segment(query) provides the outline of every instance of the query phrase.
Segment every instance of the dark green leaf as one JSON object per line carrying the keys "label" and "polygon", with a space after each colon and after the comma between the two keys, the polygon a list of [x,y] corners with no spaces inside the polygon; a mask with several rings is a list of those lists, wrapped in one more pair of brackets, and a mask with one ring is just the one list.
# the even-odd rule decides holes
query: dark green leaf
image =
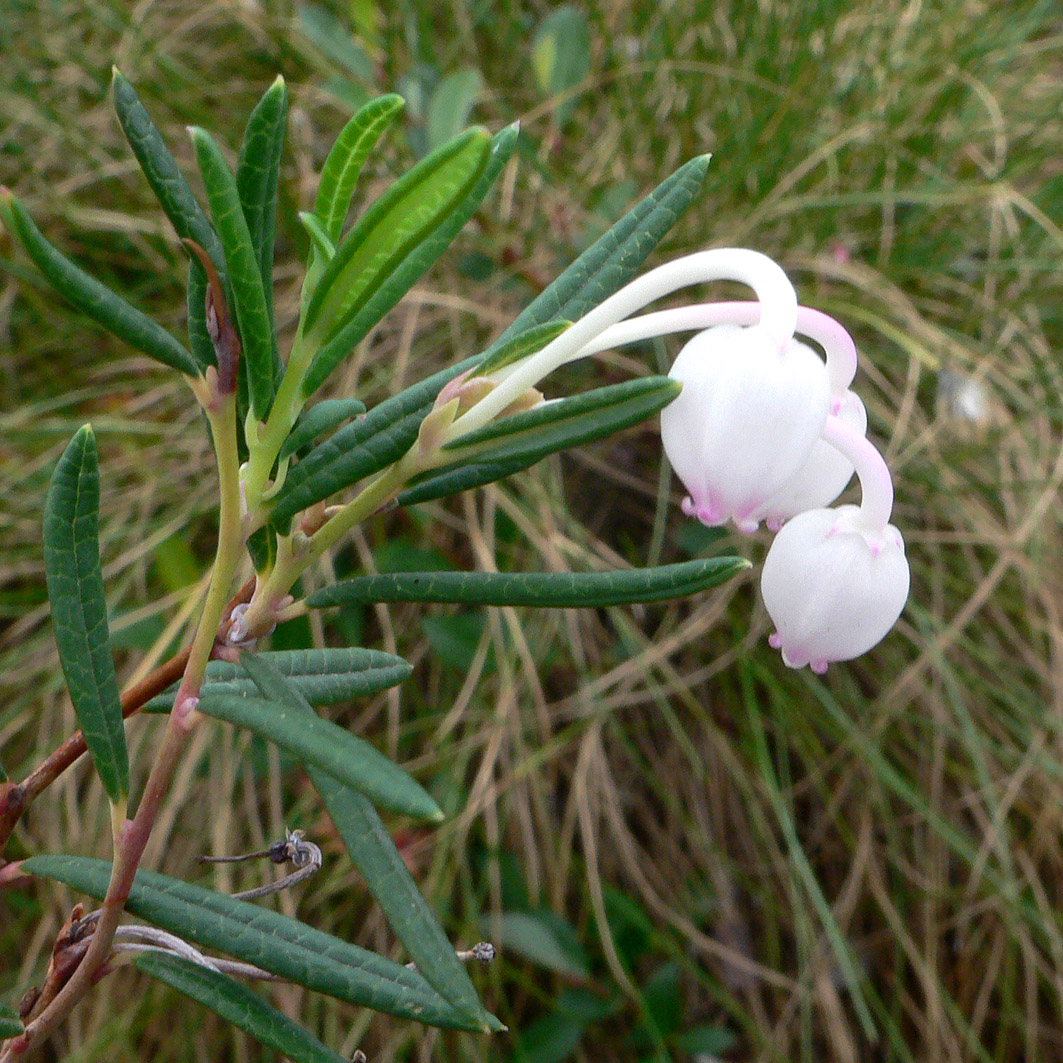
{"label": "dark green leaf", "polygon": [[566,331],[571,325],[569,321],[555,320],[531,328],[514,336],[500,346],[494,345],[491,354],[477,367],[476,376],[486,376],[536,353]]}
{"label": "dark green leaf", "polygon": [[[365,797],[348,789],[327,773],[308,764],[308,771],[351,857],[399,938],[425,978],[446,1000],[473,1019],[485,1023],[489,1020],[465,969],[421,893],[377,812]],[[313,711],[291,683],[260,657],[244,654],[241,661],[265,698],[283,702],[306,716]]]}
{"label": "dark green leaf", "polygon": [[24,1026],[17,1012],[6,1003],[0,1002],[0,1040],[17,1036],[23,1032]]}
{"label": "dark green leaf", "polygon": [[648,377],[601,388],[502,419],[461,438],[465,442],[472,440],[485,449],[470,449],[470,455],[462,460],[429,473],[397,497],[402,506],[445,496],[493,482],[529,467],[550,454],[610,435],[652,416],[671,401],[679,391],[680,384],[666,377]]}
{"label": "dark green leaf", "polygon": [[225,258],[216,233],[152,120],[140,101],[132,85],[117,69],[113,67],[113,84],[115,108],[124,133],[152,189],[179,237],[192,239],[205,249],[215,265],[220,277],[225,278]]}
{"label": "dark green leaf", "polygon": [[226,975],[179,956],[158,951],[140,954],[134,961],[137,967],[205,1006],[226,1020],[249,1034],[260,1043],[276,1050],[295,1063],[348,1063],[344,1058],[321,1043],[302,1027],[245,986]]}
{"label": "dark green leaf", "polygon": [[490,137],[483,129],[472,129],[427,157],[391,186],[367,211],[340,244],[315,287],[305,311],[304,332],[324,342],[332,338],[358,312],[409,252],[433,232],[461,203],[484,170],[490,150]]}
{"label": "dark green leaf", "polygon": [[[401,658],[381,651],[354,647],[287,650],[265,652],[260,655],[275,669],[289,679],[302,696],[313,706],[327,706],[365,697],[399,684],[408,678],[412,670],[409,664]],[[219,693],[238,695],[255,693],[256,688],[238,664],[222,661],[212,661],[207,665],[206,680],[200,695]],[[150,701],[143,708],[143,712],[170,712],[176,690],[176,685]]]}
{"label": "dark green leaf", "polygon": [[499,935],[498,943],[503,952],[514,952],[535,963],[568,977],[586,981],[590,976],[586,954],[572,931],[548,912],[505,912],[490,920],[491,927],[497,926]]}
{"label": "dark green leaf", "polygon": [[229,282],[235,306],[228,309],[234,312],[242,345],[242,362],[246,369],[252,413],[260,420],[264,420],[272,401],[274,384],[273,323],[266,301],[259,261],[241,202],[235,178],[213,138],[203,129],[194,127],[190,130],[214,222],[224,250],[229,273]]}
{"label": "dark green leaf", "polygon": [[213,342],[207,329],[205,301],[208,284],[206,273],[199,261],[193,257],[189,264],[187,287],[187,307],[189,340],[193,356],[198,366],[202,369],[216,364],[217,358]]}
{"label": "dark green leaf", "polygon": [[198,371],[195,361],[187,349],[156,322],[77,266],[46,240],[20,202],[6,190],[1,201],[5,220],[12,232],[45,278],[57,292],[84,313],[134,348],[168,366],[188,375],[196,375]]}
{"label": "dark green leaf", "polygon": [[76,434],[55,467],[45,503],[43,533],[46,580],[59,654],[72,702],[91,757],[112,803],[124,800],[129,792],[128,760],[119,693],[111,651],[99,552],[98,523],[100,490],[96,441],[88,424]]}
{"label": "dark green leaf", "polygon": [[[437,1026],[486,1032],[503,1028],[492,1016],[485,1022],[473,1022],[438,995],[420,973],[255,904],[156,873],[139,870],[126,905],[130,913],[182,937],[201,948],[213,948],[313,990],[359,1005]],[[72,856],[34,856],[21,865],[26,873],[58,880],[99,900],[105,896],[112,865],[101,860]]]}
{"label": "dark green leaf", "polygon": [[413,285],[438,259],[482,203],[515,149],[518,133],[516,126],[509,126],[494,137],[490,154],[479,178],[461,202],[457,204],[438,226],[402,258],[365,304],[333,338],[315,354],[303,388],[305,395],[310,395],[320,386],[354,346],[391,310]]}
{"label": "dark green leaf", "polygon": [[547,1015],[535,1021],[521,1031],[515,1045],[514,1063],[560,1063],[574,1055],[582,1040],[585,1024],[579,1018],[561,1013]]}
{"label": "dark green leaf", "polygon": [[269,516],[271,523],[285,529],[295,514],[376,472],[402,457],[415,441],[423,418],[431,409],[436,396],[449,380],[476,363],[474,357],[437,373],[376,406],[360,419],[345,426],[319,445],[289,471],[282,488],[273,502]]}
{"label": "dark green leaf", "polygon": [[345,421],[365,413],[365,404],[356,399],[339,398],[322,401],[304,412],[280,450],[279,458],[282,459],[312,444],[316,438]]}
{"label": "dark green leaf", "polygon": [[370,101],[349,120],[333,145],[322,170],[313,212],[324,227],[324,231],[334,245],[338,242],[349,210],[354,191],[366,160],[381,136],[402,110],[405,101],[399,96],[391,94]]}
{"label": "dark green leaf", "polygon": [[236,173],[236,184],[251,240],[258,262],[267,314],[270,320],[275,379],[283,370],[279,358],[273,308],[273,276],[276,208],[281,158],[285,136],[288,105],[288,92],[283,78],[279,75],[253,110],[248,121],[239,155]]}
{"label": "dark green leaf", "polygon": [[701,1056],[718,1057],[731,1050],[737,1044],[737,1036],[725,1027],[707,1024],[687,1029],[678,1038],[678,1047],[685,1053],[693,1057]]}
{"label": "dark green leaf", "polygon": [[662,183],[589,248],[525,309],[487,352],[489,356],[505,343],[534,326],[556,319],[576,321],[632,279],[642,266],[649,254],[683,213],[700,194],[709,162],[709,156],[700,156],[689,161]]}
{"label": "dark green leaf", "polygon": [[426,139],[428,151],[432,151],[454,138],[467,126],[470,113],[482,86],[482,77],[476,68],[464,68],[443,78],[433,91],[426,118]]}
{"label": "dark green leaf", "polygon": [[383,807],[418,818],[440,821],[444,815],[427,792],[401,768],[363,739],[316,715],[308,716],[281,703],[257,697],[218,693],[203,693],[198,704],[199,712],[247,729],[268,739],[305,762],[313,764]]}
{"label": "dark green leaf", "polygon": [[356,577],[333,584],[309,595],[307,605],[317,608],[339,605],[405,601],[550,608],[601,607],[685,597],[717,585],[750,566],[748,562],[738,557],[719,557],[648,568],[579,573],[416,572]]}

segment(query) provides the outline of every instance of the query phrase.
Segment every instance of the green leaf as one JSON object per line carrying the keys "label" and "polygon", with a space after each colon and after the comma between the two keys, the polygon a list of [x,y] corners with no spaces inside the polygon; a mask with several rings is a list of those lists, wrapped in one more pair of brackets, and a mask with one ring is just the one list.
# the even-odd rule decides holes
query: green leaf
{"label": "green leaf", "polygon": [[[313,990],[359,1005],[435,1026],[485,1032],[502,1028],[496,1020],[476,1024],[437,994],[420,973],[261,906],[144,869],[138,871],[126,905],[128,912],[190,941],[199,948],[213,948]],[[62,854],[31,857],[21,865],[25,873],[51,878],[98,899],[104,898],[111,870],[110,862]]]}
{"label": "green leaf", "polygon": [[348,1063],[344,1058],[324,1045],[298,1024],[242,984],[222,973],[214,971],[183,957],[158,951],[150,951],[139,955],[134,961],[138,968],[200,1003],[250,1035],[260,1043],[276,1050],[295,1063]]}
{"label": "green leaf", "polygon": [[282,459],[312,444],[315,439],[344,421],[365,414],[365,404],[356,399],[340,398],[321,401],[309,409],[302,415],[283,445],[278,456]]}
{"label": "green leaf", "polygon": [[129,793],[128,759],[119,693],[110,644],[98,539],[100,489],[96,441],[88,424],[76,434],[61,457],[51,479],[44,507],[43,541],[47,588],[61,664],[89,753],[112,804],[122,802]]}
{"label": "green leaf", "polygon": [[574,1055],[581,1042],[586,1024],[580,1018],[561,1013],[553,1013],[536,1020],[521,1031],[516,1041],[513,1060],[517,1063],[561,1063]]}
{"label": "green leaf", "polygon": [[426,118],[426,137],[428,150],[432,151],[456,137],[467,126],[469,116],[482,87],[482,77],[476,68],[463,68],[443,78],[433,91]]}
{"label": "green leaf", "polygon": [[269,516],[270,522],[283,529],[298,512],[379,471],[403,456],[416,440],[421,421],[430,410],[438,393],[449,380],[475,364],[476,358],[470,358],[424,380],[376,406],[363,417],[345,426],[315,448],[289,471],[282,488],[274,500]]}
{"label": "green leaf", "polygon": [[[265,652],[258,656],[267,660],[270,666],[289,679],[302,696],[313,706],[327,706],[369,696],[405,681],[412,672],[410,665],[400,657],[380,651],[355,647],[285,650]],[[222,661],[210,661],[207,666],[205,683],[200,695],[219,693],[237,695],[254,694],[256,688],[238,664]],[[153,713],[170,712],[178,685],[174,684],[169,690],[147,702],[142,711]]]}
{"label": "green leaf", "polygon": [[258,697],[219,693],[206,693],[201,696],[197,708],[204,714],[245,728],[268,739],[305,762],[313,764],[383,807],[421,819],[442,820],[443,814],[427,792],[401,768],[369,743],[327,720],[315,715],[308,717],[284,704]]}
{"label": "green leaf", "polygon": [[514,336],[500,346],[494,345],[491,354],[478,366],[476,372],[476,376],[486,376],[538,352],[571,327],[571,321],[555,320],[531,328]]}
{"label": "green leaf", "polygon": [[331,60],[367,82],[372,82],[376,74],[372,61],[354,37],[347,23],[320,4],[301,4],[298,10],[298,28]]}
{"label": "green leaf", "polygon": [[303,211],[298,213],[298,219],[311,238],[313,247],[313,257],[327,264],[335,254],[335,246],[325,230],[323,223],[313,213]]}
{"label": "green leaf", "polygon": [[505,912],[490,920],[491,926],[497,926],[499,935],[498,943],[503,952],[514,952],[531,961],[565,976],[581,980],[589,979],[590,973],[586,955],[570,927],[565,926],[548,912]]}
{"label": "green leaf", "polygon": [[[550,97],[561,95],[575,88],[589,73],[591,64],[590,31],[586,15],[580,10],[568,4],[551,12],[543,21],[535,36],[531,51],[531,62],[541,94]],[[574,100],[562,101],[554,115],[557,126],[564,124],[570,114]]]}
{"label": "green leaf", "polygon": [[187,326],[192,354],[198,366],[203,369],[216,364],[217,358],[213,342],[207,329],[205,301],[208,284],[206,273],[199,261],[193,257],[189,264],[186,301],[188,321]]}
{"label": "green leaf", "polygon": [[288,105],[288,93],[283,77],[278,76],[250,114],[240,150],[236,172],[236,183],[242,208],[259,268],[267,314],[270,320],[274,379],[284,371],[279,357],[273,307],[273,276],[276,210],[281,158],[285,136]]}
{"label": "green leaf", "polygon": [[340,605],[406,601],[501,606],[527,606],[543,608],[594,608],[685,597],[722,583],[750,565],[739,557],[718,557],[647,568],[581,573],[413,572],[349,578],[315,592],[306,599],[309,607],[318,608]]}
{"label": "green leaf", "polygon": [[737,1038],[733,1032],[724,1027],[710,1024],[692,1027],[680,1034],[677,1040],[678,1047],[685,1053],[691,1056],[720,1056],[734,1048],[737,1043]]}
{"label": "green leaf", "polygon": [[[397,935],[429,984],[454,1006],[474,1020],[485,1023],[489,1021],[466,970],[419,890],[380,817],[369,801],[360,794],[352,792],[327,773],[308,764],[308,772],[352,859]],[[259,656],[244,654],[240,659],[264,697],[284,703],[306,716],[313,711],[291,683]]]}
{"label": "green leaf", "polygon": [[113,87],[115,108],[124,133],[152,189],[179,237],[193,240],[205,249],[224,281],[226,262],[218,237],[158,130],[139,99],[132,85],[117,69],[113,68]]}
{"label": "green leaf", "polygon": [[0,204],[6,224],[45,278],[56,291],[81,311],[134,348],[165,365],[191,376],[199,374],[196,362],[186,348],[159,324],[77,266],[46,240],[20,202],[6,190],[0,196]]}
{"label": "green leaf", "polygon": [[17,1036],[24,1031],[24,1026],[17,1012],[6,1003],[0,1002],[0,1040]]}
{"label": "green leaf", "polygon": [[465,197],[429,235],[414,246],[394,268],[364,305],[337,334],[315,354],[303,387],[304,395],[310,395],[323,383],[347,354],[399,301],[419,278],[436,262],[484,200],[516,147],[518,131],[516,126],[510,126],[496,134],[485,168],[479,178]]}
{"label": "green leaf", "polygon": [[383,134],[402,110],[405,102],[399,95],[390,94],[370,101],[349,120],[333,145],[322,170],[313,212],[323,225],[326,234],[334,245],[339,241],[357,183],[369,155]]}
{"label": "green leaf", "polygon": [[235,178],[213,138],[203,129],[193,126],[190,131],[211,209],[228,265],[230,286],[235,306],[230,308],[234,313],[242,345],[242,362],[246,368],[251,408],[256,419],[264,420],[272,401],[274,384],[273,343],[273,320],[267,306],[259,262],[241,202]]}
{"label": "green leaf", "polygon": [[614,293],[635,276],[649,255],[676,221],[700,194],[710,159],[704,155],[689,161],[662,183],[589,248],[528,306],[494,343],[486,354],[491,355],[507,341],[535,326],[556,319],[575,321]]}
{"label": "green leaf", "polygon": [[600,388],[502,419],[460,438],[463,448],[471,452],[461,460],[428,473],[397,497],[400,505],[409,505],[445,496],[493,482],[529,467],[550,454],[612,434],[652,416],[671,401],[680,389],[679,383],[666,377],[648,377]]}
{"label": "green leaf", "polygon": [[392,185],[367,211],[339,245],[316,286],[305,310],[304,333],[327,342],[359,311],[404,257],[437,228],[468,194],[485,167],[490,149],[490,137],[484,129],[472,129],[427,157]]}

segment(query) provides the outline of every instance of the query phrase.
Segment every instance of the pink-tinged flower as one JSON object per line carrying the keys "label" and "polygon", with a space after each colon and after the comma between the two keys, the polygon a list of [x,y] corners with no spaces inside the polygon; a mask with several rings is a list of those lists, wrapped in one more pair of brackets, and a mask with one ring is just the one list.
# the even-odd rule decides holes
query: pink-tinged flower
{"label": "pink-tinged flower", "polygon": [[831,409],[830,382],[825,362],[807,346],[793,339],[781,344],[759,326],[723,325],[698,333],[681,351],[668,375],[684,384],[682,392],[661,413],[662,444],[673,468],[690,495],[683,503],[684,512],[711,526],[732,519],[742,532],[755,531],[767,502],[788,486],[810,457]]}
{"label": "pink-tinged flower", "polygon": [[790,667],[810,666],[814,672],[823,673],[831,662],[848,660],[867,652],[887,634],[897,620],[909,594],[910,575],[900,531],[888,522],[892,506],[892,486],[886,464],[872,445],[835,417],[829,418],[824,433],[825,441],[843,452],[855,466],[863,491],[862,505],[811,509],[786,522],[773,541],[763,567],[761,585],[764,602],[777,631],[769,640]]}

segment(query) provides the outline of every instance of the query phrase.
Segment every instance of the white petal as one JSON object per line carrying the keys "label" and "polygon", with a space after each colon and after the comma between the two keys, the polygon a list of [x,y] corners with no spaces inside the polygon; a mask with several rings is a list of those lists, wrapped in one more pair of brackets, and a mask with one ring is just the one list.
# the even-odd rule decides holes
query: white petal
{"label": "white petal", "polygon": [[783,527],[772,544],[763,567],[761,585],[765,604],[778,632],[771,642],[782,650],[784,662],[792,668],[810,664],[815,671],[824,671],[828,662],[852,659],[876,645],[894,625],[907,599],[910,577],[901,534],[890,524],[880,532],[869,532],[862,526],[859,506],[845,506],[834,509],[815,509],[796,516]]}

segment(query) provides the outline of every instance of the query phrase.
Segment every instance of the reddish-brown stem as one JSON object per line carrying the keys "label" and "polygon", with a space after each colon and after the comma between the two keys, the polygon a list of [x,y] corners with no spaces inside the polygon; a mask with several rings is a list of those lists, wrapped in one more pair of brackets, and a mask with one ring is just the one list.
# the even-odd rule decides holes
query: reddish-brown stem
{"label": "reddish-brown stem", "polygon": [[[80,729],[69,737],[20,783],[8,783],[0,786],[0,853],[15,826],[32,801],[85,753],[87,745]],[[139,711],[147,702],[180,679],[188,662],[190,647],[186,647],[142,680],[125,691],[121,697],[122,717],[127,718]],[[235,605],[249,602],[256,583],[252,577],[234,596],[227,606],[220,628],[225,626]]]}

